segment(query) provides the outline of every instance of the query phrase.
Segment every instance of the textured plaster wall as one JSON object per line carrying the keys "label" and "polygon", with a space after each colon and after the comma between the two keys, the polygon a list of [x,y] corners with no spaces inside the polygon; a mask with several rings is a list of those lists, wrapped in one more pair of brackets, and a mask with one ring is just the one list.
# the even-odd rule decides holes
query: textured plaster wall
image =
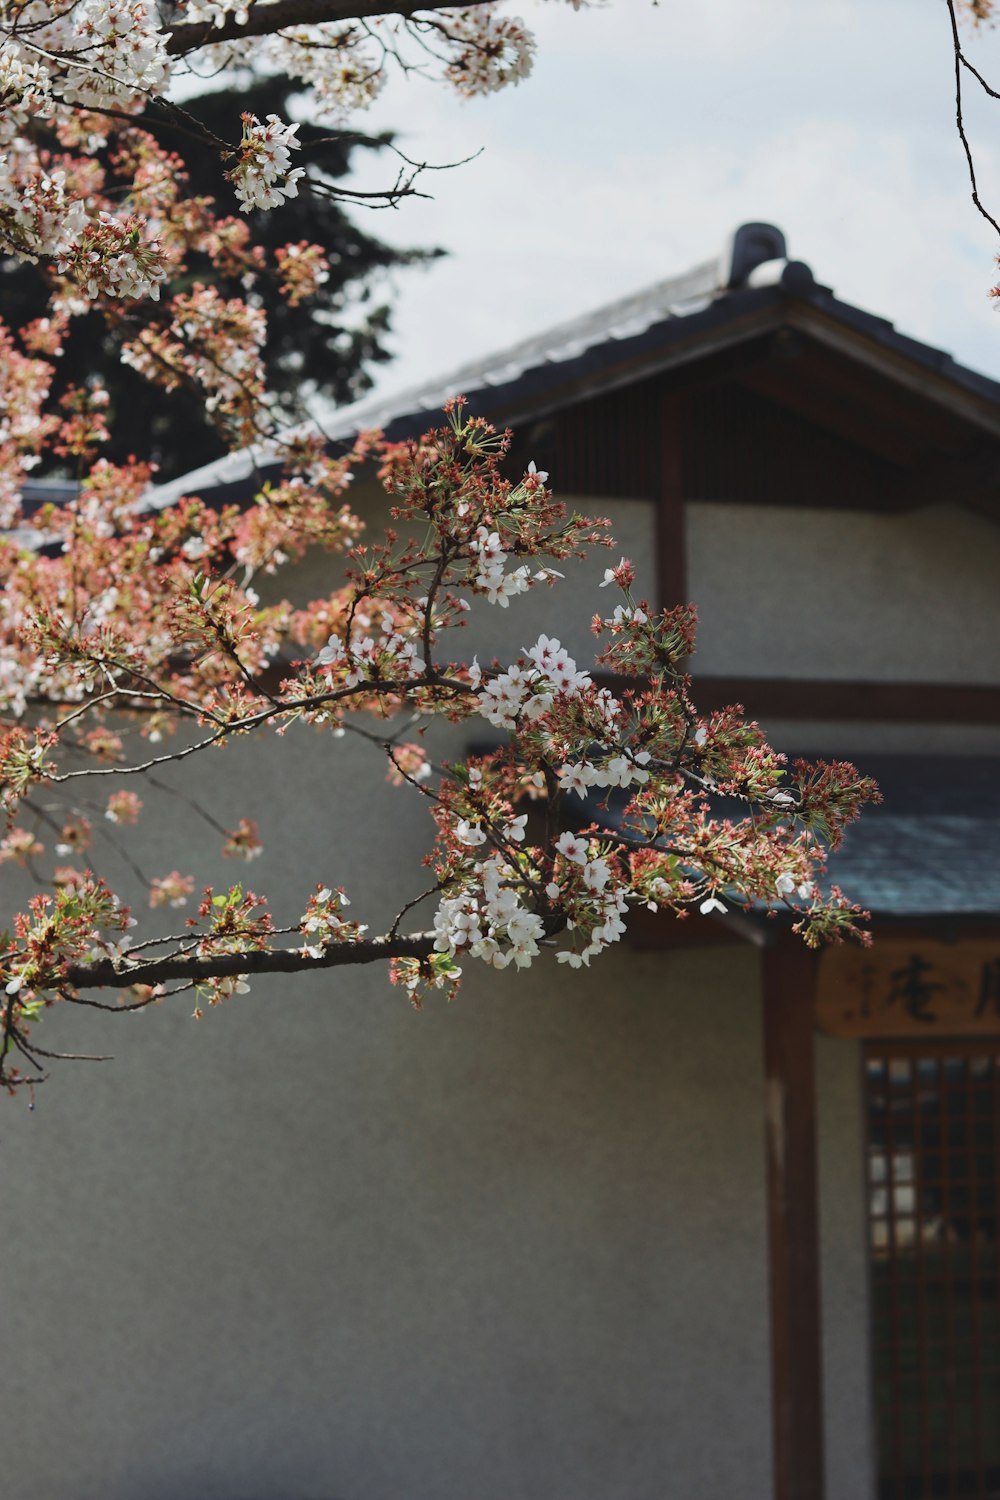
{"label": "textured plaster wall", "polygon": [[[44,1025],[47,1044],[116,1052],[114,1064],[64,1065],[40,1092],[36,1110],[5,1102],[1,1121],[6,1285],[2,1355],[4,1407],[12,1426],[3,1500],[658,1500],[669,1493],[759,1500],[769,1492],[769,1430],[759,1023],[753,954],[738,948],[704,955],[615,953],[588,974],[541,966],[525,982],[483,971],[456,1002],[413,1013],[380,973],[358,970],[266,984],[193,1022],[189,998],[136,1016],[53,1015]],[[239,744],[207,759],[201,799],[227,823],[253,795],[272,856],[245,871],[252,884],[278,892],[278,916],[294,917],[315,877],[348,883],[356,916],[375,923],[406,888],[424,839],[423,813],[363,765],[362,746],[293,730],[279,752]],[[180,803],[153,810],[149,870],[190,867],[193,826]]]}
{"label": "textured plaster wall", "polygon": [[[536,641],[540,633],[557,636],[583,666],[590,666],[597,646],[590,627],[594,613],[610,614],[622,598],[616,587],[601,589],[604,570],[627,555],[636,566],[635,598],[656,598],[655,508],[647,501],[565,496],[566,507],[587,517],[608,519],[612,524],[605,534],[615,539],[614,549],[595,546],[584,560],[573,556],[552,565],[565,576],[553,586],[541,585],[513,599],[506,609],[475,597],[463,628],[441,634],[440,658],[470,660],[475,653],[486,663],[497,654],[506,662]],[[300,564],[256,585],[265,601],[291,593],[294,598],[319,597],[338,585],[338,560],[315,550]],[[386,526],[396,524],[402,535],[419,534],[419,528],[391,522],[385,494],[370,481],[351,492],[352,503],[366,525],[363,543],[379,540]],[[530,564],[532,573],[546,565],[544,558]],[[506,569],[511,572],[518,560],[510,557]]]}
{"label": "textured plaster wall", "polygon": [[963,508],[944,505],[889,517],[860,513],[699,502],[688,505],[689,592],[701,615],[697,668],[704,673],[928,681],[1000,682],[1000,528]]}
{"label": "textured plaster wall", "polygon": [[[379,972],[361,969],[265,983],[194,1023],[188,999],[137,1016],[54,1015],[44,1024],[47,1044],[116,1052],[115,1064],[62,1066],[33,1111],[7,1103],[0,1118],[8,1287],[1,1354],[5,1411],[17,1414],[16,1461],[5,1465],[3,1500],[564,1500],[764,1499],[770,1491],[770,1421],[759,993],[756,954],[741,948],[667,955],[622,949],[577,974],[542,964],[524,980],[482,971],[451,1008],[440,1002],[415,1015]],[[239,875],[275,894],[278,920],[295,920],[316,880],[348,885],[353,915],[378,929],[413,889],[430,825],[410,794],[388,787],[366,746],[296,728],[280,746],[237,745],[204,758],[197,796],[224,825],[252,809],[269,852],[246,872],[196,853],[204,834],[182,801],[151,799],[142,858],[149,873],[194,869],[223,885]],[[863,1237],[856,1060],[850,1048],[820,1044],[828,1458],[832,1500],[869,1494]],[[505,612],[480,610],[460,650],[515,654],[545,629],[589,659],[589,614],[611,596],[575,590],[582,624],[568,628],[559,595],[543,590]],[[634,555],[643,593],[652,590],[651,508],[627,501],[610,508],[623,545],[572,577],[597,583],[608,560]],[[333,587],[330,563],[310,558],[295,591]]]}

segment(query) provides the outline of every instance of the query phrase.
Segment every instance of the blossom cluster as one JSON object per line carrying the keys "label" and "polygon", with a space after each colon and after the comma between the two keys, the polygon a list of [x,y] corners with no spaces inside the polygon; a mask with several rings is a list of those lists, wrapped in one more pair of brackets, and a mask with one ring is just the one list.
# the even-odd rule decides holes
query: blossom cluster
{"label": "blossom cluster", "polygon": [[309,958],[320,959],[330,944],[360,941],[368,926],[354,922],[341,916],[341,910],[351,905],[343,889],[334,890],[329,887],[317,887],[316,892],[310,897],[306,911],[300,920],[299,928],[305,939],[302,950]]}
{"label": "blossom cluster", "polygon": [[530,584],[530,568],[523,564],[509,573],[504,572],[509,556],[504,550],[498,533],[489,531],[485,526],[479,526],[471,546],[477,560],[475,579],[476,588],[485,594],[490,603],[504,608],[508,607],[510,599],[528,591]]}
{"label": "blossom cluster", "polygon": [[185,18],[192,23],[203,22],[220,29],[231,16],[240,25],[245,25],[249,14],[249,0],[187,0]]}
{"label": "blossom cluster", "polygon": [[194,878],[189,875],[181,875],[176,869],[165,876],[154,878],[150,885],[149,904],[153,908],[167,906],[174,908],[180,908],[186,905],[194,889]]}
{"label": "blossom cluster", "polygon": [[117,217],[103,211],[96,219],[89,219],[70,250],[64,252],[57,267],[60,271],[73,270],[90,299],[103,295],[123,299],[159,299],[161,286],[166,278],[166,269],[158,243],[154,241],[143,242],[143,225],[136,216]]}
{"label": "blossom cluster", "polygon": [[249,112],[242,116],[243,128],[236,165],[227,173],[244,213],[256,208],[270,209],[297,195],[299,180],[305,176],[304,168],[291,168],[291,151],[301,149],[295,137],[298,128],[296,124],[286,125],[275,114],[269,114],[263,124]]}
{"label": "blossom cluster", "polygon": [[116,790],[110,794],[104,816],[110,822],[121,825],[134,825],[137,821],[142,808],[142,801],[136,793],[125,790]]}
{"label": "blossom cluster", "polygon": [[[557,960],[578,968],[623,936],[630,888],[621,866],[600,841],[564,831],[554,842],[550,855],[523,845],[528,814],[513,815],[504,802],[493,803],[491,812],[480,819],[460,815],[461,807],[440,818],[444,859],[441,870],[446,891],[434,915],[435,951],[454,959],[464,953],[495,968],[527,968],[540,953],[540,944],[546,941],[545,914],[562,913],[553,930],[564,925],[572,940],[557,953]],[[469,768],[469,792],[488,806],[482,768]],[[539,872],[547,864],[549,878],[539,893]],[[486,860],[475,857],[491,843],[496,847]],[[448,977],[453,983],[462,970],[452,967]]]}
{"label": "blossom cluster", "polygon": [[[118,114],[127,118],[142,111],[148,98],[162,94],[171,76],[165,38],[154,0],[70,0],[53,4],[30,0],[28,4],[10,8],[0,26],[0,148],[0,247],[24,260],[50,260],[75,279],[87,297],[156,298],[165,273],[155,233],[145,220],[101,197],[103,172],[92,156],[108,140],[108,119]],[[37,121],[49,120],[66,142],[82,149],[57,155],[38,143]],[[87,111],[111,112],[100,125],[94,112],[81,140],[75,121]]]}
{"label": "blossom cluster", "polygon": [[2,79],[12,87],[19,108],[35,108],[52,97],[63,103],[93,109],[138,109],[146,96],[164,93],[171,74],[165,38],[153,0],[40,0],[31,0],[24,6],[10,7],[2,35]]}
{"label": "blossom cluster", "polygon": [[296,306],[314,296],[320,286],[329,280],[330,264],[321,246],[303,241],[277,248],[275,258],[280,280],[280,290],[291,306]]}
{"label": "blossom cluster", "polygon": [[251,819],[245,817],[240,819],[235,829],[228,832],[222,853],[224,857],[241,859],[246,862],[256,859],[264,852],[257,823]]}
{"label": "blossom cluster", "polygon": [[501,14],[496,3],[488,3],[450,15],[441,27],[449,40],[457,45],[457,50],[447,63],[446,76],[463,94],[470,95],[490,93],[527,77],[533,67],[535,40],[520,19]]}
{"label": "blossom cluster", "polygon": [[412,631],[404,635],[397,630],[395,621],[389,613],[383,612],[380,622],[382,628],[373,635],[365,633],[372,627],[372,620],[365,614],[357,615],[354,622],[361,632],[346,642],[337,632],[331,633],[316,659],[316,663],[329,683],[353,688],[364,682],[381,678],[404,679],[420,676],[425,670],[426,664],[420,654],[420,643]]}
{"label": "blossom cluster", "polygon": [[[14,1002],[8,1005],[8,1029],[15,1009],[21,1025],[38,1020],[46,1002],[43,987],[54,969],[73,959],[97,960],[109,953],[117,953],[120,941],[114,934],[124,934],[135,923],[130,913],[103,881],[89,873],[79,880],[56,887],[51,895],[42,892],[32,898],[27,911],[15,917],[14,942],[0,957],[4,971],[2,980],[6,994]],[[4,1034],[0,1057],[5,1063],[11,1035],[9,1028]]]}
{"label": "blossom cluster", "polygon": [[575,947],[561,949],[556,959],[573,967],[589,966],[590,959],[624,936],[629,888],[616,864],[602,853],[599,841],[577,837],[567,830],[556,842],[555,849],[558,855],[553,879],[545,889],[550,901],[562,903],[570,912],[567,922],[570,931],[579,934],[581,940]]}
{"label": "blossom cluster", "polygon": [[[496,857],[474,864],[475,885],[456,896],[442,899],[434,916],[435,950],[454,956],[462,949],[495,968],[502,969],[512,963],[518,968],[527,968],[539,951],[538,943],[545,933],[542,919],[522,903],[518,892],[505,878],[507,873],[502,859]],[[465,838],[474,831],[466,827]]]}
{"label": "blossom cluster", "polygon": [[[559,581],[558,562],[605,538],[601,522],[563,512],[534,464],[515,482],[501,473],[509,439],[453,403],[444,426],[399,444],[368,435],[350,453],[331,459],[316,441],[298,440],[294,472],[242,510],[188,499],[156,511],[142,505],[149,469],[87,457],[99,437],[101,401],[71,394],[48,439],[77,454],[85,475],[79,494],[35,513],[38,550],[0,541],[5,613],[0,629],[0,861],[51,883],[52,895],[21,916],[0,951],[0,978],[9,991],[4,1033],[24,1058],[42,1007],[92,982],[139,985],[128,1004],[144,1004],[172,992],[161,974],[211,1004],[243,991],[273,953],[283,967],[385,959],[416,1004],[426,990],[454,991],[466,960],[521,971],[552,948],[560,965],[583,967],[624,937],[630,907],[727,918],[734,907],[787,908],[809,942],[856,932],[859,913],[836,891],[823,893],[824,855],[875,789],[846,764],[788,766],[735,707],[699,717],[682,662],[693,628],[691,612],[657,612],[632,596],[633,567],[623,558],[603,582],[622,597],[596,621],[629,685],[616,692],[545,633],[507,664],[452,661],[444,643],[463,625],[471,599],[500,593],[515,574],[530,588]],[[125,928],[86,863],[92,838],[127,839],[143,805],[132,781],[112,787],[95,828],[83,789],[90,775],[138,777],[166,762],[197,762],[199,750],[305,723],[334,736],[352,727],[387,759],[390,778],[425,799],[437,831],[429,856],[437,901],[428,926],[414,932],[403,918],[425,898],[410,903],[381,937],[346,916],[344,892],[318,884],[302,916],[276,933],[263,898],[241,889],[206,893],[186,932],[126,948]],[[350,549],[344,584],[297,610],[284,600],[263,605],[252,583],[279,555],[296,556],[312,541]],[[373,457],[394,509],[393,530],[364,547],[342,501],[355,467]],[[437,764],[422,737],[435,717],[502,731],[502,744],[464,763]],[[265,808],[226,820],[188,800],[230,857],[263,860]],[[14,463],[30,443],[22,413],[34,398],[36,367],[14,352],[0,375],[28,404],[7,425]],[[153,879],[147,895],[152,911],[182,910],[195,892],[195,876],[174,869]],[[0,1082],[17,1082],[8,1050],[0,1049]],[[57,835],[51,869],[43,835],[49,825]],[[279,949],[281,932],[298,946]]]}
{"label": "blossom cluster", "polygon": [[353,111],[368,108],[387,81],[377,40],[355,24],[327,24],[286,27],[268,39],[262,51],[270,67],[295,77],[313,92],[312,116],[337,122]]}
{"label": "blossom cluster", "polygon": [[[525,654],[531,665],[514,663],[505,671],[492,675],[478,694],[479,710],[488,723],[498,728],[508,728],[518,723],[536,719],[551,707],[555,694],[574,696],[593,685],[588,671],[578,671],[575,662],[558,640],[544,635]],[[610,706],[612,696],[602,689],[597,700]],[[481,669],[474,667],[475,681],[482,681]]]}
{"label": "blossom cluster", "polygon": [[123,346],[121,361],[168,391],[187,384],[200,392],[205,409],[240,442],[251,442],[273,424],[269,409],[262,350],[266,335],[266,318],[263,310],[242,299],[222,297],[216,289],[195,282],[190,291],[177,294],[167,307],[169,321],[162,325],[149,325]]}
{"label": "blossom cluster", "polygon": [[66,171],[58,166],[45,170],[33,152],[15,146],[6,158],[5,169],[0,176],[0,228],[6,248],[22,260],[35,261],[42,257],[52,257],[65,266],[77,258],[77,248],[89,223],[86,205],[72,183],[68,183]]}
{"label": "blossom cluster", "polygon": [[[47,437],[51,437],[56,424],[54,417],[43,415],[43,409],[49,390],[52,368],[40,359],[28,357],[18,349],[9,330],[0,321],[0,527],[10,527],[17,519],[23,482],[27,473],[36,464]],[[0,677],[3,672],[3,664],[0,658]]]}

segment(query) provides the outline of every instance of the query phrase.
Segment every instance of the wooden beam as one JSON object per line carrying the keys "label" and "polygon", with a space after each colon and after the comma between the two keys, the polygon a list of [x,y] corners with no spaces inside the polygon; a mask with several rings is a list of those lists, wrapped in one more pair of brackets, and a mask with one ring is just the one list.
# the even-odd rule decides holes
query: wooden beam
{"label": "wooden beam", "polygon": [[[703,916],[693,909],[682,919],[669,912],[650,912],[638,905],[629,911],[627,941],[636,948],[647,950],[710,948],[740,944],[764,949],[785,941],[793,919],[793,913],[782,911],[772,918],[732,911],[725,917]],[[929,940],[953,945],[969,942],[991,942],[1000,956],[1000,924],[996,917],[943,911],[925,915],[916,921],[912,916],[891,917],[878,912],[867,926],[876,942],[925,942]]]}
{"label": "wooden beam", "polygon": [[866,409],[864,399],[868,384],[862,371],[853,401],[827,388],[820,373],[792,366],[777,365],[756,368],[741,377],[741,384],[754,393],[792,411],[821,430],[834,433],[857,448],[895,464],[903,464],[913,451],[915,439],[899,422],[877,417]]}
{"label": "wooden beam", "polygon": [[771,1347],[774,1500],[823,1500],[824,1481],[816,1119],[813,1006],[816,977],[816,955],[790,935],[762,953]]}
{"label": "wooden beam", "polygon": [[1000,725],[1000,685],[909,682],[695,676],[693,683],[694,700],[702,711],[742,702],[751,716],[805,720],[816,719],[864,721]]}
{"label": "wooden beam", "polygon": [[789,300],[785,313],[785,322],[829,348],[842,353],[851,361],[874,371],[884,379],[917,396],[922,397],[966,423],[974,424],[996,437],[1000,436],[1000,412],[995,396],[990,392],[972,390],[949,372],[957,368],[948,356],[942,355],[939,370],[935,371],[903,350],[889,348],[867,333],[850,326],[843,318],[828,313],[806,301]]}
{"label": "wooden beam", "polygon": [[649,912],[645,907],[637,906],[630,909],[627,920],[627,940],[633,947],[649,950],[697,949],[736,945],[764,946],[772,924],[758,923],[738,912],[729,913],[727,919],[701,915],[695,910],[689,911],[683,918],[667,911]]}
{"label": "wooden beam", "polygon": [[685,502],[683,490],[683,430],[680,401],[677,395],[665,391],[660,398],[659,427],[659,480],[655,511],[657,584],[658,605],[661,609],[687,603],[687,544]]}
{"label": "wooden beam", "polygon": [[853,442],[906,467],[918,466],[922,456],[957,453],[976,440],[974,430],[930,399],[906,391],[848,357],[803,338],[803,353],[800,360],[776,361],[747,375],[744,382],[796,409],[818,424],[840,432]]}
{"label": "wooden beam", "polygon": [[909,483],[911,506],[920,506],[945,503],[962,505],[978,510],[995,520],[1000,512],[1000,462],[990,451],[982,451],[957,460],[951,456],[924,463]]}

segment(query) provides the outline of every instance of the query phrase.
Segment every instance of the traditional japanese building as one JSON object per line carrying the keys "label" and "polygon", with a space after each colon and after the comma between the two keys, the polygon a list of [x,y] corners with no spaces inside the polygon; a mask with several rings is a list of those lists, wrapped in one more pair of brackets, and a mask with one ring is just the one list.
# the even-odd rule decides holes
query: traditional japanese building
{"label": "traditional japanese building", "polygon": [[[5,1407],[19,1423],[7,1464],[10,1500],[683,1500],[916,1500],[1000,1496],[1000,388],[837,297],[787,252],[777,228],[750,224],[717,260],[397,399],[368,401],[336,417],[334,440],[378,424],[394,437],[422,431],[451,394],[516,432],[515,461],[534,459],[578,509],[606,512],[651,601],[696,601],[702,624],[693,670],[699,707],[742,701],[784,751],[850,758],[879,779],[886,800],[850,832],[830,871],[848,895],[871,909],[874,947],[809,952],[778,919],[731,913],[679,922],[639,912],[621,948],[573,975],[541,963],[525,975],[471,974],[456,1005],[411,1014],[378,973],[332,972],[266,985],[195,1026],[176,1012],[121,1018],[117,1062],[97,1079],[67,1068],[41,1092],[37,1111],[4,1114],[9,1187]],[[235,746],[205,768],[201,800],[220,810],[251,789],[269,852],[260,885],[305,889],[319,875],[347,886],[363,921],[407,895],[428,837],[423,815],[355,747],[292,734],[280,747]],[[583,661],[601,561],[513,605],[502,627],[513,652],[553,626]],[[240,454],[161,492],[240,497],[267,457]],[[167,792],[152,841],[165,869],[185,857]],[[471,623],[467,650],[501,651],[495,618]],[[318,593],[326,559],[304,563],[296,587]],[[362,484],[357,505],[376,523],[382,501]]]}

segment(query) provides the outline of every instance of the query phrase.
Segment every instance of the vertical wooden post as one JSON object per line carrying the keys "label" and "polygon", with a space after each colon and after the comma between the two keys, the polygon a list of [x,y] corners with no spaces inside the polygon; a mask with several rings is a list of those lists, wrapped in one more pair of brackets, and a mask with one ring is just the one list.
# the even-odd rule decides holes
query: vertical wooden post
{"label": "vertical wooden post", "polygon": [[823,1500],[824,1478],[814,1035],[814,1004],[817,958],[800,940],[790,937],[763,951],[763,987],[771,1340],[774,1500]]}
{"label": "vertical wooden post", "polygon": [[687,603],[687,548],[685,502],[683,490],[683,439],[679,396],[673,392],[665,392],[660,397],[659,483],[656,499],[656,552],[658,605],[661,609]]}

